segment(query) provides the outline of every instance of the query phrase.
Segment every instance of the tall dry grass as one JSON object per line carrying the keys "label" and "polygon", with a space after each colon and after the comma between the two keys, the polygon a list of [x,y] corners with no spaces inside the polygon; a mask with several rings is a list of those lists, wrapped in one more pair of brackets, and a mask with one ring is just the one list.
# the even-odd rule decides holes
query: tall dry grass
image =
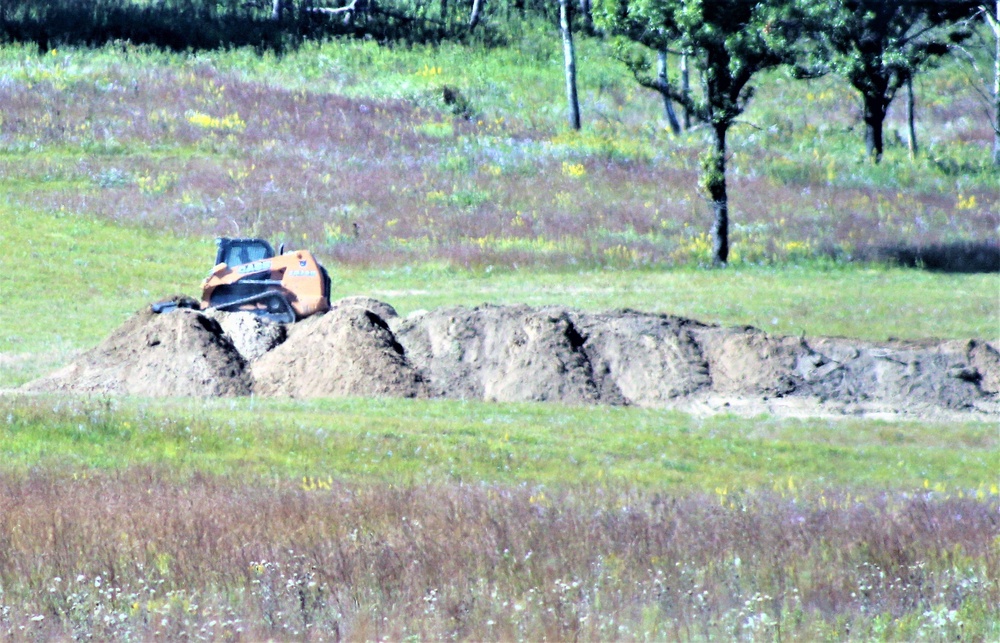
{"label": "tall dry grass", "polygon": [[906,493],[830,491],[806,497],[790,489],[768,492],[677,495],[598,486],[554,489],[456,483],[416,487],[345,485],[328,480],[306,479],[299,485],[199,476],[179,481],[151,469],[71,476],[50,473],[0,477],[0,633],[10,641],[49,638],[258,640],[267,638],[324,640],[361,639],[568,640],[704,639],[781,640],[912,638],[979,640],[995,638],[1000,620],[1000,559],[996,496],[947,496],[933,491]]}

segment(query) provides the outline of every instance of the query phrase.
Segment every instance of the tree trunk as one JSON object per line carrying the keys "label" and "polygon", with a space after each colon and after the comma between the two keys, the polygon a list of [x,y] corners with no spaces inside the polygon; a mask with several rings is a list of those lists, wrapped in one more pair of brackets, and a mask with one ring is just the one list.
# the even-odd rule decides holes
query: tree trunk
{"label": "tree trunk", "polygon": [[916,138],[915,123],[915,99],[913,87],[913,79],[911,75],[907,79],[907,110],[908,132],[908,139],[909,151],[911,160],[915,159],[918,151],[918,147]]}
{"label": "tree trunk", "polygon": [[280,21],[283,17],[284,12],[285,8],[285,0],[273,0],[272,7],[272,20],[276,21]]}
{"label": "tree trunk", "polygon": [[[673,102],[665,92],[662,93],[666,118],[673,134],[678,135],[681,129],[674,110]],[[658,80],[664,88],[669,86],[667,51],[662,50],[658,52],[657,65]]]}
{"label": "tree trunk", "polygon": [[482,10],[486,0],[473,0],[472,8],[468,27],[470,31],[474,30],[479,23],[481,19]]}
{"label": "tree trunk", "polygon": [[995,39],[994,82],[993,92],[994,94],[994,126],[993,159],[994,165],[1000,166],[1000,0],[997,0],[995,19],[992,23]]}
{"label": "tree trunk", "polygon": [[726,182],[726,137],[728,124],[717,124],[713,125],[715,142],[714,149],[707,158],[702,168],[703,176],[703,184],[712,203],[714,214],[714,220],[711,231],[713,255],[712,259],[715,266],[723,266],[727,263],[729,251],[728,232],[728,202]]}
{"label": "tree trunk", "polygon": [[594,31],[592,13],[591,0],[579,0],[578,6],[584,23],[584,32],[589,35],[593,35]]}
{"label": "tree trunk", "polygon": [[[681,56],[680,70],[681,76],[681,88],[682,94],[686,99],[690,93],[690,84],[689,61],[688,54],[684,53]],[[689,130],[692,125],[692,120],[691,115],[686,105],[683,108],[683,125],[685,130]]]}
{"label": "tree trunk", "polygon": [[869,96],[863,96],[864,106],[865,138],[866,150],[867,155],[877,164],[881,161],[884,149],[883,134],[883,128],[886,111],[883,99],[879,96]]}
{"label": "tree trunk", "polygon": [[560,28],[563,44],[565,67],[565,81],[567,97],[569,108],[569,116],[570,126],[575,130],[581,130],[581,122],[577,88],[575,56],[572,33],[572,28],[569,13],[569,0],[560,0]]}

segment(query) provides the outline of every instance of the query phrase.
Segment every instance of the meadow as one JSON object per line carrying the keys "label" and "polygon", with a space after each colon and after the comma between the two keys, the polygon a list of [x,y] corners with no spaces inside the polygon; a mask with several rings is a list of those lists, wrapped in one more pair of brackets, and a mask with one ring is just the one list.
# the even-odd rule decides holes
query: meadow
{"label": "meadow", "polygon": [[[1000,338],[1000,284],[995,273],[934,272],[891,264],[899,248],[957,248],[996,240],[1000,176],[988,163],[989,133],[957,62],[917,80],[923,153],[912,161],[895,138],[878,167],[865,162],[854,97],[833,78],[800,83],[777,71],[766,79],[733,142],[734,260],[725,270],[707,268],[709,207],[698,194],[696,175],[704,131],[668,134],[656,98],[638,90],[597,41],[580,41],[585,130],[571,134],[563,125],[558,43],[534,32],[509,48],[386,46],[360,41],[309,43],[280,57],[246,50],[173,54],[120,42],[99,49],[0,47],[0,272],[0,388],[11,388],[70,360],[151,300],[179,292],[193,295],[209,266],[215,235],[258,235],[313,249],[332,271],[335,296],[369,294],[404,313],[448,304],[559,303],[591,310],[631,307],[784,333],[868,338]],[[1000,638],[1000,453],[994,421],[932,422],[846,418],[700,417],[659,410],[411,400],[150,400],[25,396],[7,391],[0,399],[0,628],[4,638],[424,640],[995,640]]]}
{"label": "meadow", "polygon": [[[433,262],[484,270],[532,266],[634,268],[697,265],[708,260],[707,205],[697,192],[697,167],[706,132],[696,129],[673,138],[663,126],[654,97],[637,89],[598,42],[580,44],[588,127],[576,134],[563,127],[556,47],[551,39],[533,38],[516,48],[468,52],[459,46],[388,48],[369,42],[311,45],[280,58],[242,51],[171,56],[124,44],[95,52],[53,50],[41,57],[31,49],[9,46],[0,55],[7,73],[0,171],[6,189],[23,207],[88,215],[120,225],[172,230],[184,236],[261,235],[309,246],[342,265],[379,266]],[[996,233],[997,171],[988,160],[989,125],[979,118],[977,96],[959,75],[941,70],[923,80],[921,132],[927,151],[911,163],[902,144],[891,146],[885,164],[866,163],[855,128],[854,97],[833,79],[795,83],[778,71],[770,76],[732,143],[734,265],[878,257],[897,248],[986,242]]]}
{"label": "meadow", "polygon": [[667,411],[404,400],[91,400],[7,397],[0,404],[5,419],[0,497],[0,629],[13,641],[52,637],[257,640],[264,639],[675,640],[735,639],[744,640],[993,640],[998,632],[997,470],[1000,464],[995,426],[982,422],[951,424],[719,416],[699,418]]}

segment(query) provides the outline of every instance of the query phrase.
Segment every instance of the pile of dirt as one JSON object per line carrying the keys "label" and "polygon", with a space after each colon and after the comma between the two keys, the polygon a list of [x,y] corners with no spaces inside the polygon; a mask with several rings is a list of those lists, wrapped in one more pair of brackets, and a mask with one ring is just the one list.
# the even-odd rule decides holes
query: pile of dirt
{"label": "pile of dirt", "polygon": [[371,311],[385,321],[389,321],[398,318],[398,314],[394,307],[387,303],[367,296],[348,296],[331,303],[331,309],[354,307],[360,307]]}
{"label": "pile of dirt", "polygon": [[429,376],[435,394],[443,397],[505,401],[558,401],[572,403],[597,403],[601,397],[587,361],[578,349],[584,340],[568,318],[562,311],[535,310],[525,306],[483,306],[475,309],[448,308],[416,316],[394,325],[394,330],[410,361]]}
{"label": "pile of dirt", "polygon": [[841,339],[819,339],[803,344],[803,351],[797,355],[796,374],[801,380],[799,387],[804,394],[846,402],[867,402],[924,404],[953,409],[971,408],[975,403],[996,395],[996,389],[990,390],[991,382],[995,382],[997,351],[988,345],[975,342],[896,342],[879,345],[859,343]]}
{"label": "pile of dirt", "polygon": [[450,308],[423,313],[393,325],[409,359],[428,376],[434,391],[445,397],[491,399],[501,401],[549,401],[687,408],[689,402],[718,402],[718,408],[728,404],[765,410],[739,401],[799,398],[817,404],[832,402],[846,411],[886,410],[920,413],[933,408],[957,411],[988,411],[995,408],[1000,367],[996,349],[986,342],[893,342],[882,344],[833,339],[813,339],[773,336],[751,327],[724,328],[675,317],[627,310],[595,314],[554,307],[543,308],[484,306],[472,309]]}
{"label": "pile of dirt", "polygon": [[98,394],[148,396],[191,396],[196,397],[249,395],[252,391],[252,379],[246,362],[217,321],[193,310],[178,309],[168,314],[154,314],[147,308],[137,313],[95,348],[83,354],[73,363],[45,377],[26,384],[23,388],[30,391],[91,393]]}
{"label": "pile of dirt", "polygon": [[776,337],[751,327],[722,328],[672,316],[626,310],[592,314],[562,307],[494,306],[440,308],[400,318],[390,305],[370,298],[354,297],[335,302],[330,312],[285,328],[242,313],[203,313],[182,309],[159,316],[143,311],[75,363],[26,387],[31,390],[144,395],[248,395],[306,397],[365,396],[427,397],[669,407],[692,410],[810,414],[884,413],[932,416],[944,412],[979,414],[1000,412],[1000,354],[993,344],[979,340],[874,343],[832,338]]}
{"label": "pile of dirt", "polygon": [[624,403],[653,407],[666,405],[677,399],[692,395],[711,385],[711,379],[696,334],[706,327],[694,321],[666,315],[647,315],[627,310],[615,313],[595,314],[572,313],[569,317],[585,340],[581,346],[601,391],[603,402],[613,404]]}
{"label": "pile of dirt", "polygon": [[429,391],[422,374],[406,358],[403,350],[382,318],[370,310],[360,306],[339,305],[325,315],[297,324],[286,341],[253,364],[256,394],[267,396],[316,397],[367,396],[428,397]]}

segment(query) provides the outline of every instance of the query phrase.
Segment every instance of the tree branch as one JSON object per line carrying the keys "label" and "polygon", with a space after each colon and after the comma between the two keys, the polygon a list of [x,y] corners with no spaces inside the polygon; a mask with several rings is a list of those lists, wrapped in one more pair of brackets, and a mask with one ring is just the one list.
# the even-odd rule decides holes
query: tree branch
{"label": "tree branch", "polygon": [[346,6],[338,8],[320,7],[311,7],[307,8],[307,12],[320,13],[331,15],[355,11],[359,0],[352,0],[350,4]]}

